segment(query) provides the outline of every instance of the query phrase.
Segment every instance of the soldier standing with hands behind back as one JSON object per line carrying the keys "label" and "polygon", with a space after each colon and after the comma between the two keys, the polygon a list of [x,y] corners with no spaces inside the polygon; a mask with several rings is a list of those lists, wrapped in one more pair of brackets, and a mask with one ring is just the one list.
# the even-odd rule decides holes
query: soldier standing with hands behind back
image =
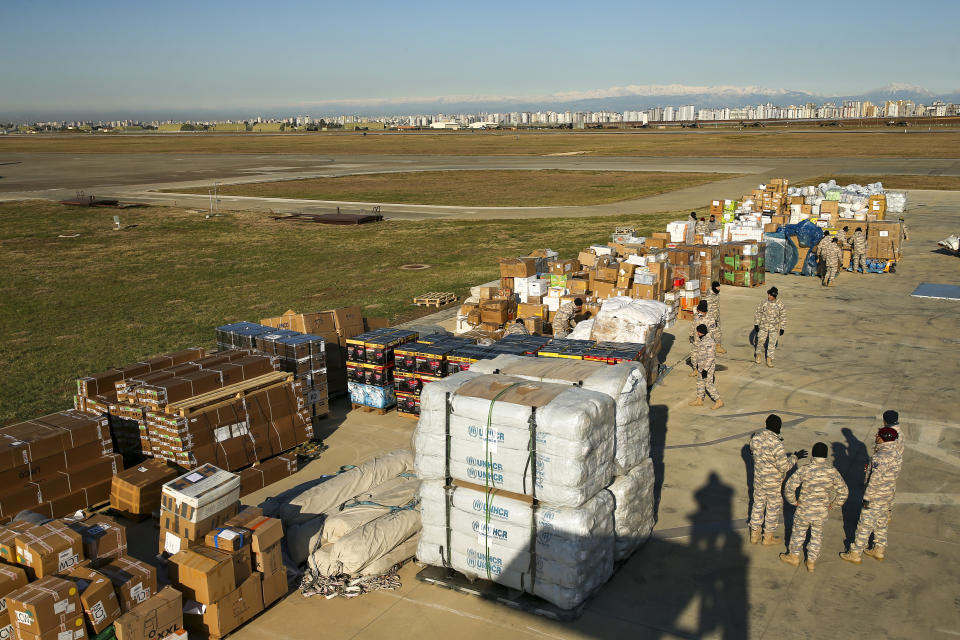
{"label": "soldier standing with hands behind back", "polygon": [[782,443],[783,439],[779,436],[782,426],[782,420],[777,414],[771,414],[766,418],[765,429],[753,435],[750,442],[750,448],[754,461],[753,504],[749,522],[751,543],[756,544],[761,542],[761,531],[763,545],[767,546],[776,544],[775,533],[779,525],[783,501],[781,492],[785,475],[799,460],[807,456],[807,452],[803,449],[787,456]]}
{"label": "soldier standing with hands behind back", "polygon": [[773,368],[774,355],[779,337],[783,335],[786,322],[786,314],[784,306],[778,299],[778,291],[777,287],[771,287],[767,292],[767,300],[762,302],[756,309],[754,319],[755,323],[754,329],[757,333],[757,343],[755,351],[755,363],[760,364],[765,350],[766,352],[766,366]]}
{"label": "soldier standing with hands behind back", "polygon": [[714,383],[715,367],[715,344],[709,333],[708,327],[704,324],[699,324],[696,329],[691,357],[697,376],[697,398],[688,404],[692,406],[703,406],[705,396],[708,392],[715,402],[711,409],[717,409],[723,407],[724,403],[720,397]]}

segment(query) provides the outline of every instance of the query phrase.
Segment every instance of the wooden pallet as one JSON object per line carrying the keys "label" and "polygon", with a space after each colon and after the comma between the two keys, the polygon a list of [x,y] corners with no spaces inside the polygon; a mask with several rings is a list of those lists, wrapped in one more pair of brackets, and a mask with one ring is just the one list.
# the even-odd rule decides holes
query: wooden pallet
{"label": "wooden pallet", "polygon": [[293,380],[293,374],[279,371],[266,374],[196,396],[164,405],[162,410],[166,413],[185,417],[198,410],[209,410],[231,403],[238,398],[254,391],[262,391],[275,386],[287,383]]}
{"label": "wooden pallet", "polygon": [[562,622],[574,621],[582,615],[584,608],[582,604],[573,610],[564,610],[536,596],[524,592],[520,592],[490,581],[482,579],[470,581],[462,574],[451,569],[440,567],[428,566],[416,575],[417,580],[438,586],[469,594],[529,613]]}
{"label": "wooden pallet", "polygon": [[457,300],[457,296],[451,292],[430,292],[413,298],[413,304],[418,306],[439,307],[449,304]]}
{"label": "wooden pallet", "polygon": [[396,408],[395,405],[384,409],[380,408],[372,407],[355,403],[352,403],[352,409],[357,410],[361,410],[367,413],[376,413],[380,415],[385,415]]}
{"label": "wooden pallet", "polygon": [[400,417],[416,420],[418,420],[420,416],[419,415],[402,412],[397,411],[397,415]]}

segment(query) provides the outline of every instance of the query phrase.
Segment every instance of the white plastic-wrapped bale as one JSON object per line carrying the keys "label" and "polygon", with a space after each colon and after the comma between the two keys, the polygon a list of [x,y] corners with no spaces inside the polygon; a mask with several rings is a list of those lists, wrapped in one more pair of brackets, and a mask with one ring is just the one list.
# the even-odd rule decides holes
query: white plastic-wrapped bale
{"label": "white plastic-wrapped bale", "polygon": [[886,194],[886,207],[888,212],[900,214],[906,210],[907,200],[907,196],[906,192],[888,191]]}
{"label": "white plastic-wrapped bale", "polygon": [[639,343],[648,344],[652,343],[657,331],[662,329],[664,320],[669,310],[663,303],[656,301],[635,299],[627,297],[614,297],[604,301],[594,320],[591,339],[598,341]]}
{"label": "white plastic-wrapped bale", "polygon": [[609,396],[575,386],[533,382],[508,376],[479,374],[467,371],[425,386],[421,396],[421,415],[414,434],[415,464],[417,475],[423,479],[443,479],[449,477],[533,497],[556,506],[579,506],[609,484],[613,474],[615,415],[614,402]]}
{"label": "white plastic-wrapped bale", "polygon": [[590,361],[536,358],[512,355],[501,355],[493,359],[479,361],[472,366],[471,370],[478,373],[497,373],[539,382],[574,385],[609,396],[615,403],[615,445],[614,449],[615,473],[619,475],[636,466],[650,455],[649,417],[644,370],[640,363],[626,363],[614,365]]}
{"label": "white plastic-wrapped bale", "polygon": [[614,499],[610,492],[603,490],[579,507],[554,507],[530,503],[500,495],[493,491],[482,491],[460,486],[445,488],[441,481],[424,481],[421,487],[423,530],[417,552],[418,559],[425,563],[450,567],[472,578],[483,578],[535,594],[563,609],[574,608],[611,577],[614,560]]}
{"label": "white plastic-wrapped bale", "polygon": [[615,558],[619,561],[629,556],[647,540],[655,525],[654,504],[654,491],[655,477],[652,459],[648,458],[625,474],[617,477],[608,489],[614,499],[615,507],[614,515],[615,531]]}

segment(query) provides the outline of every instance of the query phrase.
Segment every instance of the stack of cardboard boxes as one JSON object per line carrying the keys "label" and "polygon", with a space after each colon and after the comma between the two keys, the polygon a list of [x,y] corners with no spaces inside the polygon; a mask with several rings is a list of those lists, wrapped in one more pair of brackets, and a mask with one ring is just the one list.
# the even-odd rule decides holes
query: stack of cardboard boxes
{"label": "stack of cardboard boxes", "polygon": [[[179,594],[169,588],[158,594],[157,572],[152,566],[126,555],[127,544],[125,528],[117,522],[105,516],[95,516],[82,520],[52,520],[43,524],[15,521],[0,531],[4,561],[0,568],[0,636],[23,640],[40,640],[53,637],[80,640],[103,633],[113,626],[117,637],[134,640],[152,640],[160,630],[172,631],[183,627]],[[153,618],[149,627],[142,624],[147,616]],[[166,611],[163,616],[156,616],[158,608]]]}
{"label": "stack of cardboard boxes", "polygon": [[160,508],[162,487],[167,482],[181,474],[178,468],[170,465],[165,461],[157,459],[147,459],[141,463],[123,471],[114,476],[110,493],[111,508],[132,520],[139,521],[148,517]]}
{"label": "stack of cardboard boxes", "polygon": [[722,283],[728,285],[746,287],[753,287],[761,285],[765,282],[765,243],[738,242],[736,243],[728,243],[723,246]]}
{"label": "stack of cardboard boxes", "polygon": [[107,418],[89,416],[72,410],[57,413],[0,428],[0,522],[8,522],[21,510],[29,509],[51,518],[64,516],[79,509],[104,502],[108,499],[112,476],[123,468],[121,456],[114,454]]}
{"label": "stack of cardboard boxes", "polygon": [[420,394],[425,385],[450,375],[453,371],[447,358],[459,349],[473,345],[475,341],[464,338],[446,336],[433,339],[429,336],[424,336],[420,340],[395,346],[394,353],[395,360],[394,383],[396,393],[398,414],[413,417],[419,416],[420,410]]}
{"label": "stack of cardboard boxes", "polygon": [[348,389],[352,404],[356,407],[366,407],[385,411],[397,404],[395,384],[396,359],[395,350],[405,344],[416,341],[419,336],[418,332],[391,328],[384,328],[364,333],[346,340]]}
{"label": "stack of cardboard boxes", "polygon": [[[163,497],[162,543],[166,542],[164,552],[170,554],[167,566],[170,583],[184,596],[184,624],[189,629],[217,639],[234,630],[285,594],[288,586],[280,545],[283,534],[281,521],[264,517],[259,509],[251,508],[239,511],[240,477],[211,467],[204,470],[201,478],[188,474],[164,486]],[[167,524],[180,519],[179,533],[173,533]]]}

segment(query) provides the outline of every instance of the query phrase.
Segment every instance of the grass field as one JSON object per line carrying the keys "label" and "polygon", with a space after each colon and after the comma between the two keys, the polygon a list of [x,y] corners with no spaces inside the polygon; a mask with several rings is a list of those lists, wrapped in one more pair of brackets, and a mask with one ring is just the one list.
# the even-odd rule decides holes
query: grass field
{"label": "grass field", "polygon": [[359,133],[319,133],[268,135],[168,134],[141,135],[119,134],[75,134],[19,136],[0,136],[0,152],[129,153],[380,154],[417,155],[545,155],[559,153],[607,156],[738,157],[854,157],[951,158],[960,156],[960,131],[910,131],[869,130],[857,133],[836,131],[751,131],[712,133],[704,132],[555,132],[515,133],[502,131],[426,133],[388,133],[364,136]]}
{"label": "grass field", "polygon": [[838,175],[822,176],[801,181],[797,186],[816,185],[834,179],[839,185],[854,184],[866,185],[870,183],[881,182],[885,189],[902,190],[908,189],[933,190],[960,190],[960,176],[897,175],[888,175],[878,176],[850,174],[840,174]]}
{"label": "grass field", "polygon": [[[537,170],[513,170],[509,171],[444,171],[368,174],[339,177],[228,185],[220,187],[219,193],[226,195],[362,202],[404,203],[435,205],[473,206],[576,206],[609,203],[639,198],[724,179],[735,178],[738,174],[652,172],[624,172]],[[207,187],[178,191],[207,194]]]}
{"label": "grass field", "polygon": [[[213,347],[213,328],[225,322],[278,315],[287,309],[313,311],[348,305],[362,305],[367,316],[388,316],[393,323],[426,313],[410,304],[413,296],[430,291],[454,291],[462,296],[470,287],[499,277],[497,257],[524,255],[534,248],[551,247],[567,258],[588,244],[607,241],[616,224],[632,224],[646,233],[662,229],[668,220],[686,217],[687,212],[643,217],[613,217],[476,222],[399,221],[360,226],[296,225],[272,221],[265,214],[237,213],[207,220],[201,215],[171,208],[132,209],[121,213],[124,224],[137,226],[120,231],[111,230],[115,210],[65,208],[53,203],[30,202],[0,203],[0,371],[0,424],[69,407],[77,376],[132,362],[158,353],[196,345]],[[408,263],[428,263],[432,268],[415,272],[397,269]]]}

